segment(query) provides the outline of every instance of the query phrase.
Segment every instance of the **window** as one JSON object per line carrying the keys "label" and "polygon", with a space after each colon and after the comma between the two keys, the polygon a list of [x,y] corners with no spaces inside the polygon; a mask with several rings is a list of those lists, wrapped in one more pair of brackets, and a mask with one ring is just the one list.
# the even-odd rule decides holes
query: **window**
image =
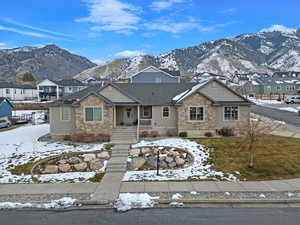
{"label": "window", "polygon": [[204,119],[204,108],[202,107],[189,107],[189,120],[192,121],[203,121]]}
{"label": "window", "polygon": [[14,94],[18,93],[17,92],[17,89],[14,89]]}
{"label": "window", "polygon": [[71,108],[69,107],[61,107],[61,120],[64,121],[69,121],[71,117]]}
{"label": "window", "polygon": [[102,120],[102,108],[100,107],[85,107],[85,121],[88,122],[101,122]]}
{"label": "window", "polygon": [[152,106],[144,106],[142,109],[143,115],[142,113],[143,117],[144,118],[152,118]]}
{"label": "window", "polygon": [[162,114],[163,118],[168,118],[169,116],[169,108],[170,107],[166,106],[162,108]]}
{"label": "window", "polygon": [[10,94],[10,89],[6,89],[6,94]]}
{"label": "window", "polygon": [[232,106],[234,107],[224,107],[224,120],[238,120],[238,107],[236,106]]}

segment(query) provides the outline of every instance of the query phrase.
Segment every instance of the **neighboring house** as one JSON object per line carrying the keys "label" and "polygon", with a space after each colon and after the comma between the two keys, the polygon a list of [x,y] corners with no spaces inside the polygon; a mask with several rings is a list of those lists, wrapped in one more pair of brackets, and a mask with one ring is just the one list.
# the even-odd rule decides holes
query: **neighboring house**
{"label": "neighboring house", "polygon": [[27,84],[20,84],[5,82],[0,82],[0,97],[4,97],[9,99],[13,101],[32,100],[37,98],[38,97],[37,92],[37,90],[35,86]]}
{"label": "neighboring house", "polygon": [[139,72],[133,75],[130,79],[130,83],[180,83],[180,73],[177,71],[172,72],[172,71],[167,70],[159,69],[153,66],[150,66]]}
{"label": "neighboring house", "polygon": [[6,98],[0,97],[0,120],[4,120],[3,119],[7,120],[11,120],[12,118],[12,114],[13,106],[11,102]]}
{"label": "neighboring house", "polygon": [[204,73],[199,73],[194,75],[193,77],[192,75],[192,82],[202,82],[206,80],[213,79],[217,79],[221,81],[225,84],[227,83],[227,77],[223,75],[219,75],[207,72],[202,72]]}
{"label": "neighboring house", "polygon": [[283,78],[276,78],[271,77],[267,78],[257,78],[247,82],[244,86],[244,93],[247,95],[263,95],[282,94],[295,94],[299,92],[300,88],[300,78],[293,78],[289,77]]}
{"label": "neighboring house", "polygon": [[84,83],[87,84],[91,85],[89,84],[102,84],[104,87],[104,85],[112,82],[111,79],[103,78],[87,77],[89,78],[87,78],[81,81]]}
{"label": "neighboring house", "polygon": [[177,135],[185,131],[189,137],[197,137],[202,136],[207,132],[211,132],[214,134],[220,129],[224,127],[231,127],[236,125],[241,121],[245,121],[249,120],[250,108],[251,103],[246,99],[238,94],[216,79],[212,79],[201,83],[160,83],[156,84],[130,83],[128,84],[116,83],[109,84],[103,87],[100,85],[93,86],[49,104],[50,114],[50,130],[52,137],[60,138],[68,135],[84,133],[93,135],[98,134],[102,134],[111,136],[116,129],[124,127],[134,127],[136,131],[137,137],[145,131],[149,132],[153,131],[163,136],[172,134]]}
{"label": "neighboring house", "polygon": [[243,74],[235,73],[231,79],[231,82],[238,85],[244,85],[249,81],[253,80],[257,78],[268,78],[272,77],[268,74],[264,73],[245,73]]}
{"label": "neighboring house", "polygon": [[69,79],[55,80],[57,81],[46,79],[39,83],[38,83],[37,87],[38,93],[38,97],[39,101],[42,100],[53,100],[58,99],[63,96],[67,96],[68,95],[79,91],[87,87],[87,84],[82,83],[82,82],[75,79]]}
{"label": "neighboring house", "polygon": [[290,71],[286,72],[275,72],[272,76],[272,77],[277,78],[285,78],[287,77],[292,78],[300,78],[300,72]]}

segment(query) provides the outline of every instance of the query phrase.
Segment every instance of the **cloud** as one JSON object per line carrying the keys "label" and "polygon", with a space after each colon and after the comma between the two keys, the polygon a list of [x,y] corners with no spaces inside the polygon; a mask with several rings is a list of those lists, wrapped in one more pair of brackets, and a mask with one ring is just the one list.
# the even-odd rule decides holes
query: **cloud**
{"label": "cloud", "polygon": [[138,30],[137,25],[141,19],[137,14],[139,10],[135,7],[133,5],[124,3],[119,0],[81,0],[87,4],[89,11],[89,16],[84,18],[80,18],[75,20],[77,22],[87,22],[97,24],[90,29],[96,31],[113,31],[118,33],[129,34],[134,30]]}
{"label": "cloud", "polygon": [[19,26],[20,27],[27,28],[33,30],[42,32],[54,35],[66,37],[70,37],[70,36],[63,33],[61,33],[57,32],[42,28],[34,26],[29,25],[27,24],[21,23],[17,21],[7,18],[6,18],[2,20],[13,25]]}
{"label": "cloud", "polygon": [[261,32],[271,32],[275,31],[288,32],[293,32],[297,29],[289,28],[283,25],[276,24],[269,27],[270,28],[265,28],[260,31]]}
{"label": "cloud", "polygon": [[0,43],[0,49],[1,49],[5,48],[6,44],[7,43],[1,42]]}
{"label": "cloud", "polygon": [[182,3],[186,1],[187,0],[159,0],[161,1],[156,1],[152,2],[151,7],[153,10],[157,11],[166,10],[170,10],[174,4],[178,3]]}
{"label": "cloud", "polygon": [[115,56],[122,57],[133,57],[143,55],[145,55],[145,52],[142,50],[126,50],[119,52],[115,54]]}
{"label": "cloud", "polygon": [[238,9],[236,8],[227,8],[229,9],[225,9],[221,11],[220,12],[220,13],[225,14],[231,14],[237,12]]}
{"label": "cloud", "polygon": [[92,59],[91,61],[96,64],[99,65],[101,65],[105,63],[105,61],[100,59]]}
{"label": "cloud", "polygon": [[57,37],[56,37],[49,35],[41,33],[36,32],[26,31],[18,29],[12,27],[8,27],[0,25],[0,32],[1,30],[3,31],[7,31],[17,33],[23,35],[36,37],[43,38],[51,39],[56,40],[66,40],[68,39]]}

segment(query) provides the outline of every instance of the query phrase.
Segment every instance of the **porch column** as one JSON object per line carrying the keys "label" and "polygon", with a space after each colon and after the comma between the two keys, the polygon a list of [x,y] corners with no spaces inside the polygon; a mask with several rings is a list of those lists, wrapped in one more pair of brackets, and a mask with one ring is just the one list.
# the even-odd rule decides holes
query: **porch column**
{"label": "porch column", "polygon": [[114,128],[116,128],[116,107],[114,104],[113,109],[113,118],[114,122],[113,120],[114,125],[113,123]]}
{"label": "porch column", "polygon": [[59,98],[59,86],[56,86],[57,92],[57,101]]}
{"label": "porch column", "polygon": [[[37,85],[37,92],[38,102],[40,102],[40,92],[39,85]],[[33,96],[34,96],[34,95],[33,94]]]}
{"label": "porch column", "polygon": [[137,125],[137,142],[139,139],[139,135],[140,121],[140,105],[138,105],[137,108],[137,120],[138,118]]}

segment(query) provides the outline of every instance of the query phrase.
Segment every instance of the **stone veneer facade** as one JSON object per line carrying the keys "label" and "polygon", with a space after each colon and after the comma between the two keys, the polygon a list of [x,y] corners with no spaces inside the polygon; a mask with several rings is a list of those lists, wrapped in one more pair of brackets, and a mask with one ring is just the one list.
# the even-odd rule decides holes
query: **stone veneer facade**
{"label": "stone veneer facade", "polygon": [[[80,102],[80,107],[76,107],[75,110],[75,121],[76,133],[106,134],[107,135],[111,136],[113,127],[113,107],[109,106],[101,99],[95,95],[92,94],[87,97]],[[86,122],[84,116],[85,116],[84,109],[87,106],[93,106],[102,107],[102,115],[103,121],[99,122]]]}
{"label": "stone veneer facade", "polygon": [[[216,107],[213,107],[211,101],[209,100],[205,97],[197,93],[195,93],[183,101],[181,106],[178,107],[178,123],[177,121],[178,127],[178,133],[185,132],[187,132],[188,136],[191,137],[197,137],[202,136],[207,132],[211,132],[215,133],[216,129],[217,122],[217,118]],[[190,121],[189,118],[189,107],[191,107],[192,106],[199,106],[204,107],[204,120],[202,121]]]}

